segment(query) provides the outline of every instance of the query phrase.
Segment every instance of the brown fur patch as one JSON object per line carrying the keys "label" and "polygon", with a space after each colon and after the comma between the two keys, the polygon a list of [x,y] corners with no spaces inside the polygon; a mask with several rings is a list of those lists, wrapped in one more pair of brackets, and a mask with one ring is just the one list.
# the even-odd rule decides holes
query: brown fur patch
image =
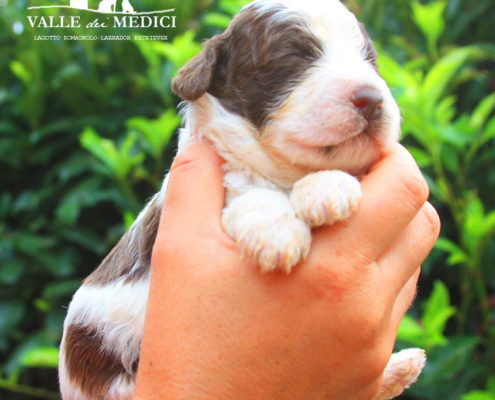
{"label": "brown fur patch", "polygon": [[[84,285],[95,285],[102,286],[108,284],[121,277],[126,276],[126,282],[136,281],[148,274],[151,266],[151,256],[153,247],[158,229],[161,212],[161,208],[158,204],[158,194],[150,202],[145,214],[139,224],[134,224],[107,256],[96,270],[84,280]],[[139,268],[134,269],[131,274],[133,267],[139,263]]]}
{"label": "brown fur patch", "polygon": [[195,57],[180,70],[178,75],[172,81],[172,90],[184,99],[190,101],[194,101],[206,93],[210,85],[213,78],[218,56],[219,47],[216,41],[217,39],[213,38],[205,43],[203,48],[199,55]]}
{"label": "brown fur patch", "polygon": [[[128,374],[118,359],[112,354],[103,352],[101,349],[102,343],[95,329],[82,326],[69,326],[65,338],[66,360],[66,366],[69,379],[78,386],[82,393],[90,399],[104,398],[107,394],[111,384],[114,379],[121,376],[123,380],[128,379],[130,384],[134,378]],[[133,375],[137,372],[138,361],[133,366]]]}
{"label": "brown fur patch", "polygon": [[[200,92],[207,92],[216,97],[226,109],[250,121],[256,128],[260,129],[271,112],[281,105],[295,86],[300,83],[302,77],[321,56],[323,52],[323,45],[309,30],[310,21],[299,15],[274,21],[273,15],[286,8],[282,4],[262,14],[253,6],[238,15],[224,33],[209,40],[200,54],[184,67],[174,81],[173,90],[187,100],[196,100]],[[212,58],[216,55],[214,74],[211,73]],[[202,90],[193,90],[193,84]],[[185,90],[184,85],[192,86]]]}

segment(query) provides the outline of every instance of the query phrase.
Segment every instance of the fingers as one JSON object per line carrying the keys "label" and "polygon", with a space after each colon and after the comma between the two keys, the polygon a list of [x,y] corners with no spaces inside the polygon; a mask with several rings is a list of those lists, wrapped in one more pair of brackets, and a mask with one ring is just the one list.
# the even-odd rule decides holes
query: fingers
{"label": "fingers", "polygon": [[382,271],[381,275],[385,286],[389,288],[394,299],[416,271],[418,266],[421,265],[433,247],[438,237],[440,229],[440,221],[437,213],[431,204],[427,202],[413,220],[386,251],[376,260],[378,266]]}
{"label": "fingers", "polygon": [[371,263],[384,252],[409,224],[427,200],[429,193],[428,187],[414,159],[405,148],[397,144],[380,160],[374,166],[367,176],[363,177],[362,184],[363,196],[356,211],[347,222],[328,227],[321,228],[316,235],[327,239],[332,238],[342,244],[341,252],[349,254],[350,258],[356,259],[359,254],[366,262]]}
{"label": "fingers", "polygon": [[394,338],[397,336],[397,332],[400,324],[403,318],[409,309],[416,296],[417,290],[417,285],[421,270],[418,266],[415,271],[408,281],[399,293],[393,307],[391,315],[390,330],[390,336]]}
{"label": "fingers", "polygon": [[175,226],[216,227],[222,232],[220,222],[221,212],[224,205],[225,191],[223,184],[223,174],[221,166],[223,161],[210,143],[205,140],[199,141],[196,137],[192,137],[187,148],[176,157],[172,165],[162,215],[162,223],[166,221],[175,223]]}

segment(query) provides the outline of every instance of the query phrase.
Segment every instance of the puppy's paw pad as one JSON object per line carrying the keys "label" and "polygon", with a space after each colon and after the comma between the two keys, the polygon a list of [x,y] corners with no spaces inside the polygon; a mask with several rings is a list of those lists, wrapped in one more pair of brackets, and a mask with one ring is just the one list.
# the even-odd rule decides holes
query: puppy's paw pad
{"label": "puppy's paw pad", "polygon": [[384,372],[384,380],[379,393],[373,400],[386,400],[394,398],[400,395],[406,389],[416,382],[426,363],[426,355],[424,350],[420,349],[407,349],[395,354],[393,354]]}
{"label": "puppy's paw pad", "polygon": [[294,184],[290,198],[291,203],[295,210],[298,217],[307,223],[310,227],[316,227],[326,224],[330,225],[338,221],[346,220],[355,211],[362,196],[361,187],[359,181],[354,177],[342,171],[321,171],[306,176]]}

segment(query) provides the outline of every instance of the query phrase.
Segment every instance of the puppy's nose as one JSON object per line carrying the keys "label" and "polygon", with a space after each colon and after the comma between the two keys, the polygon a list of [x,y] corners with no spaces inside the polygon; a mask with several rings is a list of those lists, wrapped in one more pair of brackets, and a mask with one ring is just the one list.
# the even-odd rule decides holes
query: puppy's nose
{"label": "puppy's nose", "polygon": [[383,96],[379,90],[369,87],[362,87],[355,92],[351,97],[352,102],[359,110],[367,121],[370,121],[378,117],[381,113],[381,109],[383,102]]}

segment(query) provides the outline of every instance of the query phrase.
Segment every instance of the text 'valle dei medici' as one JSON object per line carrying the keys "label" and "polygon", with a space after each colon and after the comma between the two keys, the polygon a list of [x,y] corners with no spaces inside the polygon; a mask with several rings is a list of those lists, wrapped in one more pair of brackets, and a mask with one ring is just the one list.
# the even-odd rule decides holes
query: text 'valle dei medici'
{"label": "text 'valle dei medici'", "polygon": [[[110,26],[108,20],[113,19],[113,27],[128,28],[149,28],[153,27],[172,28],[176,27],[176,16],[114,16],[112,17],[106,17],[106,21],[100,22],[98,18],[85,26],[88,28],[105,28]],[[28,16],[27,17],[32,27],[43,28],[77,28],[81,27],[80,20],[80,16],[73,16],[69,17],[61,16],[56,17],[52,16],[48,17]]]}

